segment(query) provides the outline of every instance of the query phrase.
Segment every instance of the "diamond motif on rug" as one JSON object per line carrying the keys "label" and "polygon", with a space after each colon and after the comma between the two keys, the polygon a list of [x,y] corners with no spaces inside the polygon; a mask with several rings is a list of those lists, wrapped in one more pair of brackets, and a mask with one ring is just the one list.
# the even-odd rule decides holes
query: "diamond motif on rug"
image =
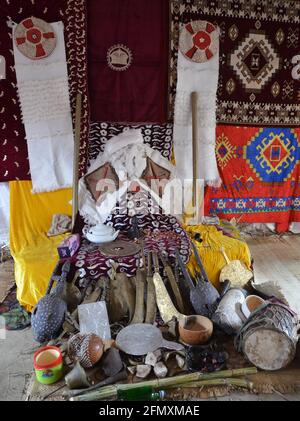
{"label": "diamond motif on rug", "polygon": [[274,182],[280,183],[288,180],[296,164],[300,162],[300,146],[298,143],[296,133],[291,129],[277,129],[271,128],[269,129],[262,129],[250,140],[245,148],[245,159],[261,181],[269,183]]}
{"label": "diamond motif on rug", "polygon": [[264,32],[260,31],[251,30],[244,40],[243,40],[232,54],[230,58],[230,64],[241,82],[246,92],[260,92],[267,83],[280,68],[280,60],[272,45],[269,41]]}
{"label": "diamond motif on rug", "polygon": [[217,137],[216,147],[216,151],[217,161],[219,165],[223,170],[232,158],[236,156],[235,152],[235,148],[230,143],[228,138],[222,132],[221,136]]}

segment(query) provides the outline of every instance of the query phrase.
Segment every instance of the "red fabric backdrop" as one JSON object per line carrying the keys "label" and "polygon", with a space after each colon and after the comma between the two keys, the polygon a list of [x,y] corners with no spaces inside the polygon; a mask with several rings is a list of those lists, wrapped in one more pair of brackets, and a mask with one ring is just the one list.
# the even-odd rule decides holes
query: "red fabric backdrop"
{"label": "red fabric backdrop", "polygon": [[[88,49],[89,71],[89,89],[91,108],[91,121],[133,122],[165,122],[167,114],[168,41],[169,28],[168,23],[168,1],[156,0],[147,1],[135,0],[89,0],[87,4],[88,10]],[[111,47],[115,48],[119,44],[125,46],[126,52],[124,56],[131,54],[133,60],[126,70],[114,70],[108,64],[108,52]]]}

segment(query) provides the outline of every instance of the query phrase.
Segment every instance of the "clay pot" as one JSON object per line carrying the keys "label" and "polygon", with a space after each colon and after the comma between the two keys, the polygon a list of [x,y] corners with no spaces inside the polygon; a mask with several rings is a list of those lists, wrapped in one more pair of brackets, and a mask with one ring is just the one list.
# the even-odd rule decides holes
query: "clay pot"
{"label": "clay pot", "polygon": [[183,342],[190,345],[194,345],[203,344],[207,342],[211,338],[213,331],[213,323],[206,317],[198,315],[194,315],[192,316],[186,316],[185,320],[179,323],[179,335]]}
{"label": "clay pot", "polygon": [[71,338],[68,343],[68,354],[70,358],[74,361],[79,361],[83,368],[90,368],[94,366],[101,358],[104,352],[104,344],[101,338],[94,334],[82,334],[78,333]]}

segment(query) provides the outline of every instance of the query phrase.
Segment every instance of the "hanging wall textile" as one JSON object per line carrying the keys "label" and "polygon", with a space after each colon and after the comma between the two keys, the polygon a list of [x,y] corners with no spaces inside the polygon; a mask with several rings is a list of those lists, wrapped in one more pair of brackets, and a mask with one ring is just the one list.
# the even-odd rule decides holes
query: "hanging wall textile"
{"label": "hanging wall textile", "polygon": [[65,5],[63,20],[65,27],[65,38],[67,58],[69,82],[69,90],[73,121],[73,126],[75,126],[75,119],[76,99],[77,93],[82,93],[82,98],[81,125],[79,152],[79,167],[78,165],[79,176],[82,176],[86,171],[88,160],[88,147],[89,125],[90,118],[89,113],[87,64],[87,21],[86,0],[67,0],[63,2]]}
{"label": "hanging wall textile", "polygon": [[[74,140],[68,86],[68,78],[64,39],[64,30],[62,21],[49,24],[39,19],[27,18],[13,27],[14,49],[15,66],[21,110],[26,134],[33,188],[33,192],[39,192],[55,190],[72,186]],[[46,50],[47,44],[43,46],[41,42],[43,29],[45,31],[43,35],[51,36],[50,40],[56,39],[55,45],[51,44],[52,52]],[[45,55],[37,61],[36,55],[40,56]],[[24,44],[29,46],[26,50]]]}
{"label": "hanging wall textile", "polygon": [[83,104],[79,166],[80,174],[84,173],[87,161],[87,143],[89,124],[87,93],[86,26],[86,17],[85,0],[41,0],[37,1],[27,0],[0,0],[0,54],[6,59],[6,79],[0,80],[0,181],[23,180],[31,178],[29,169],[28,154],[24,126],[21,119],[21,114],[17,92],[17,85],[14,64],[12,34],[6,23],[10,19],[18,23],[30,16],[34,16],[47,22],[63,21],[66,47],[70,99],[73,118],[75,114],[76,93],[80,91],[83,95]]}
{"label": "hanging wall textile", "polygon": [[96,159],[99,153],[104,151],[105,146],[109,139],[120,134],[126,130],[133,129],[141,129],[144,141],[150,147],[160,152],[162,156],[170,160],[171,159],[173,142],[173,124],[168,123],[160,125],[156,124],[132,125],[125,125],[114,123],[96,122],[90,124],[89,148],[88,153],[89,161]]}
{"label": "hanging wall textile", "polygon": [[177,71],[177,86],[175,102],[174,125],[174,150],[178,177],[182,180],[193,179],[192,106],[191,94],[197,91],[197,108],[196,112],[197,128],[197,154],[198,178],[209,184],[215,185],[219,183],[219,177],[215,154],[216,101],[219,65],[219,29],[211,23],[202,21],[192,21],[182,26],[180,32]]}
{"label": "hanging wall textile", "polygon": [[296,58],[300,50],[300,2],[295,0],[277,1],[268,0],[264,1],[258,0],[233,0],[209,2],[205,0],[172,0],[171,5],[171,51],[170,78],[171,88],[170,103],[174,104],[176,84],[176,69],[179,23],[187,24],[191,21],[200,20],[207,20],[220,28],[220,72],[217,95],[218,102],[217,113],[217,123],[253,126],[288,127],[299,126],[300,113],[299,102],[299,92],[300,88],[296,66],[298,62]]}
{"label": "hanging wall textile", "polygon": [[234,217],[241,218],[241,222],[275,222],[279,224],[278,228],[281,232],[287,230],[290,222],[295,221],[300,221],[300,129],[280,128],[266,128],[218,126],[216,151],[219,168],[224,183],[220,189],[208,188],[206,195],[206,214],[216,214],[221,217],[230,218]]}
{"label": "hanging wall textile", "polygon": [[89,88],[91,107],[91,121],[140,122],[167,122],[168,49],[169,21],[168,1],[154,0],[149,1],[133,0],[89,0],[87,4],[88,16],[88,47],[89,69]]}

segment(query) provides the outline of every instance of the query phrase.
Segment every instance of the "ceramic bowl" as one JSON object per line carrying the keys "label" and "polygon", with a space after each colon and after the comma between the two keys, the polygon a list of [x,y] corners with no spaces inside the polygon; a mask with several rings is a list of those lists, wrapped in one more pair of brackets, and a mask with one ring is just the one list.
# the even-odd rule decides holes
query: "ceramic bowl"
{"label": "ceramic bowl", "polygon": [[105,243],[114,241],[118,236],[120,231],[116,231],[113,227],[105,225],[101,223],[99,223],[99,224],[89,229],[86,233],[86,237],[90,242],[98,244],[103,244]]}
{"label": "ceramic bowl", "polygon": [[241,304],[241,308],[242,312],[246,319],[248,319],[253,311],[254,311],[259,307],[265,303],[265,299],[264,301],[261,297],[254,295],[250,295],[246,297],[245,301]]}
{"label": "ceramic bowl", "polygon": [[213,332],[213,323],[206,317],[198,315],[191,316],[186,316],[185,320],[179,323],[179,334],[182,341],[189,345],[197,345],[206,343],[211,337]]}

